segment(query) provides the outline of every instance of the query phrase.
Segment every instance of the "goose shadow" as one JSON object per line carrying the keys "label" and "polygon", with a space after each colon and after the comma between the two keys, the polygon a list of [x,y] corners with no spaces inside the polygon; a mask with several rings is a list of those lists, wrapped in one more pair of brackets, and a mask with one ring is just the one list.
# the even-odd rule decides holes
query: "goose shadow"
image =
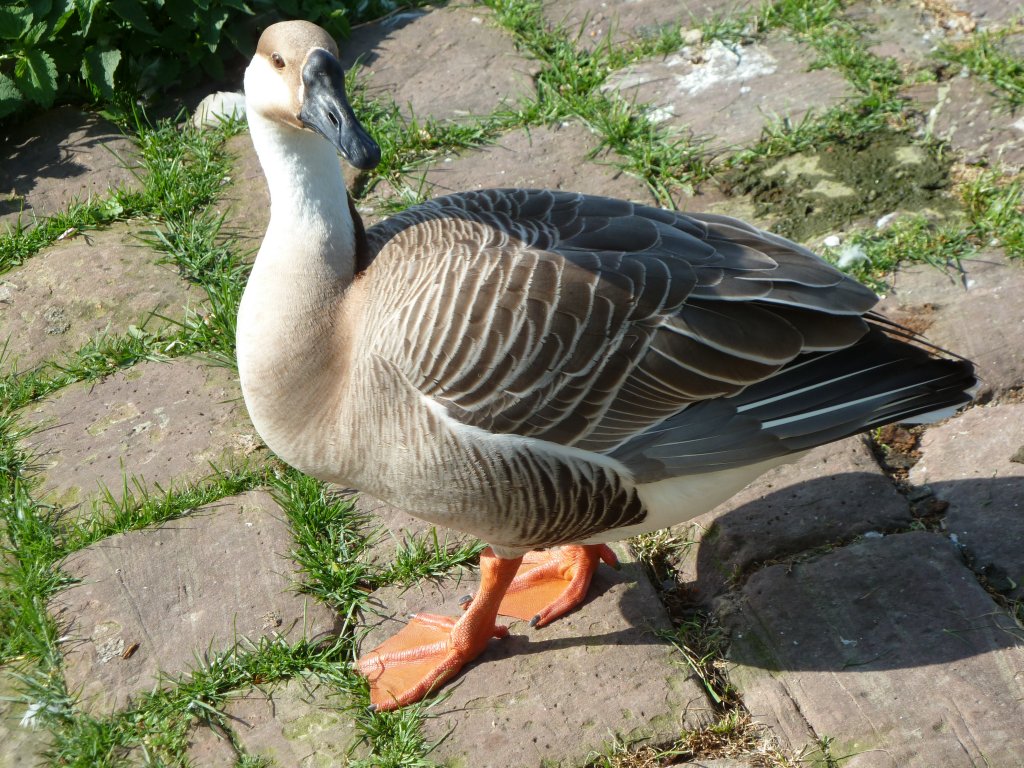
{"label": "goose shadow", "polygon": [[[902,525],[878,526],[877,501],[871,494],[834,499],[835,477],[824,477],[773,492],[715,518],[689,558],[694,579],[686,585],[703,605],[713,609],[730,634],[729,661],[772,671],[878,671],[948,664],[1003,650],[1024,650],[1024,631],[1003,606],[1021,597],[1024,563],[1024,477],[978,478],[931,483],[932,496],[912,493],[908,507],[925,518],[908,517]],[[843,473],[841,488],[870,487],[871,473]],[[843,514],[842,536],[830,535],[821,511]],[[812,515],[800,500],[834,498],[831,504],[819,504]]]}
{"label": "goose shadow", "polygon": [[[931,484],[935,500],[958,499],[946,512],[948,525],[955,521],[964,530],[946,533],[931,531],[908,515],[903,526],[878,527],[877,500],[870,492],[812,506],[806,499],[827,498],[835,492],[837,476],[829,476],[781,489],[719,515],[687,553],[693,578],[679,583],[673,591],[691,596],[691,607],[712,610],[730,635],[727,655],[730,662],[773,671],[874,671],[947,664],[1001,650],[1024,649],[1024,632],[982,583],[996,567],[1019,592],[1024,559],[1019,543],[1024,540],[1024,478],[972,479]],[[664,632],[672,629],[644,566],[632,561],[617,571],[601,565],[583,606],[543,629],[513,620],[510,637],[493,643],[474,665],[579,648],[592,652],[611,646],[667,645]],[[475,574],[465,573],[458,582],[423,586],[386,599],[364,617],[368,635],[361,647],[368,650],[394,632],[405,615],[423,610],[456,614],[458,597],[476,589]],[[855,472],[839,475],[843,488],[869,487],[876,474]],[[1017,555],[1015,562],[992,560],[1004,556],[994,543]]]}

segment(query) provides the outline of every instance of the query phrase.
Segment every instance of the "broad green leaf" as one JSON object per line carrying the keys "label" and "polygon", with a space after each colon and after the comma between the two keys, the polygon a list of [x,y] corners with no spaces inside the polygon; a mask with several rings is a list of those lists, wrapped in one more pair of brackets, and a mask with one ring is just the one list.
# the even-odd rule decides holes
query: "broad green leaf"
{"label": "broad green leaf", "polygon": [[165,5],[165,15],[174,27],[190,30],[195,29],[198,23],[196,12],[196,4],[190,0],[166,0]]}
{"label": "broad green leaf", "polygon": [[96,48],[91,48],[86,51],[82,66],[82,73],[86,81],[97,87],[106,98],[113,97],[115,85],[115,72],[122,58],[121,51],[116,49],[101,50]]}
{"label": "broad green leaf", "polygon": [[82,35],[88,38],[90,30],[97,8],[103,4],[104,0],[74,0],[74,4],[79,16],[80,25],[82,29]]}
{"label": "broad green leaf", "polygon": [[58,0],[55,9],[55,21],[53,21],[53,28],[50,34],[51,38],[55,38],[75,12],[75,3],[71,0]]}
{"label": "broad green leaf", "polygon": [[15,8],[5,7],[0,9],[0,39],[13,40],[20,40],[32,26],[33,18],[32,12],[25,8]]}
{"label": "broad green leaf", "polygon": [[52,57],[40,50],[35,49],[26,53],[24,57],[19,59],[15,67],[15,81],[20,90],[30,99],[44,107],[50,107],[56,95],[57,89],[57,69]]}
{"label": "broad green leaf", "polygon": [[24,34],[21,41],[24,48],[27,52],[37,47],[43,39],[49,37],[49,25],[44,21],[38,21]]}
{"label": "broad green leaf", "polygon": [[34,17],[38,19],[42,19],[48,15],[52,7],[52,0],[30,0],[27,4],[33,13]]}
{"label": "broad green leaf", "polygon": [[144,4],[140,3],[136,0],[112,0],[109,5],[115,13],[130,24],[136,30],[154,36],[158,35],[157,31],[153,26],[146,14]]}
{"label": "broad green leaf", "polygon": [[228,10],[222,10],[209,13],[200,26],[198,31],[200,38],[211,53],[215,53],[220,42],[221,36],[221,30],[229,15]]}
{"label": "broad green leaf", "polygon": [[18,110],[24,102],[24,98],[13,80],[0,73],[0,119]]}

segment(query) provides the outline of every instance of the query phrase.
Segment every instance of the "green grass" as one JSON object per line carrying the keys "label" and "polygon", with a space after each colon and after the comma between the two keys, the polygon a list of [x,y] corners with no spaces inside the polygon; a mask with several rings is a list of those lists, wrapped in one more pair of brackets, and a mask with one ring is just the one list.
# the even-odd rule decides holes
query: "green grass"
{"label": "green grass", "polygon": [[0,275],[21,264],[44,248],[64,238],[110,225],[116,221],[130,219],[143,211],[143,203],[138,194],[122,188],[114,191],[110,197],[93,199],[72,204],[68,209],[37,221],[28,221],[24,215],[19,218],[16,225],[0,233]]}
{"label": "green grass", "polygon": [[1001,44],[1010,36],[1024,34],[1024,25],[1020,24],[995,31],[980,31],[961,42],[943,44],[936,56],[961,65],[994,86],[1002,104],[1011,110],[1024,105],[1024,60],[1009,53]]}
{"label": "green grass", "polygon": [[[157,765],[182,765],[189,731],[206,722],[231,730],[220,713],[233,691],[313,675],[346,700],[368,751],[355,764],[367,767],[431,765],[421,725],[431,714],[429,702],[392,713],[369,712],[365,682],[350,671],[359,637],[359,614],[371,590],[441,577],[476,563],[481,544],[454,544],[433,534],[404,538],[388,563],[374,563],[370,553],[379,530],[329,487],[273,462],[217,469],[204,481],[161,490],[127,478],[119,494],[107,494],[78,520],[61,519],[60,511],[37,501],[33,458],[25,452],[16,410],[77,381],[93,381],[143,361],[200,353],[229,365],[234,363],[234,319],[249,266],[237,243],[223,236],[223,220],[212,208],[223,193],[231,162],[224,145],[239,125],[199,133],[170,121],[152,124],[140,117],[128,129],[137,136],[141,157],[138,187],[74,206],[62,214],[0,236],[0,274],[24,263],[69,230],[86,231],[128,219],[168,264],[205,292],[206,303],[179,323],[153,333],[145,327],[110,333],[41,369],[0,376],[0,663],[19,668],[26,701],[44,705],[38,715],[54,732],[52,765],[114,767],[145,753]],[[205,504],[255,488],[270,488],[294,532],[292,558],[302,574],[299,588],[339,612],[345,628],[337,641],[325,646],[263,640],[197,660],[195,672],[136,700],[129,709],[101,718],[80,712],[61,675],[60,630],[46,612],[47,601],[70,583],[58,566],[64,556],[117,534],[158,525]],[[357,198],[366,198],[385,183],[397,192],[393,210],[421,200],[427,192],[417,180],[427,162],[489,144],[506,132],[578,120],[600,139],[595,153],[612,152],[618,167],[644,181],[663,204],[725,170],[903,127],[896,63],[869,54],[857,28],[842,20],[839,0],[783,0],[701,23],[702,40],[753,41],[774,33],[792,36],[813,49],[817,66],[833,68],[848,79],[856,95],[850,103],[812,115],[797,124],[771,123],[755,146],[711,162],[699,142],[675,136],[653,124],[638,107],[602,90],[611,75],[636,61],[675,52],[684,40],[677,24],[635,43],[583,50],[574,31],[548,25],[539,0],[488,0],[497,22],[539,66],[534,96],[482,118],[456,123],[405,116],[395,107],[368,99],[357,69],[348,74],[356,109],[383,147],[382,164],[356,182]],[[869,259],[854,269],[860,278],[878,284],[902,261],[952,264],[994,242],[1015,257],[1024,256],[1024,180],[986,170],[957,186],[965,217],[953,223],[911,216],[853,238]],[[678,649],[680,661],[701,680],[720,717],[713,725],[662,746],[616,745],[591,760],[592,766],[652,766],[683,758],[730,754],[729,748],[766,755],[764,765],[789,765],[762,742],[754,743],[723,665],[726,637],[709,614],[685,610],[664,640]],[[943,54],[985,78],[1013,105],[1019,97],[1020,64],[1004,55],[997,32]],[[686,543],[656,534],[632,542],[644,561],[667,577],[667,551]],[[262,765],[260,756],[242,754],[239,766]]]}
{"label": "green grass", "polygon": [[972,224],[972,235],[983,245],[1001,246],[1013,258],[1024,259],[1024,175],[1006,177],[995,171],[987,171],[963,183],[959,190]]}
{"label": "green grass", "polygon": [[958,269],[961,261],[974,253],[976,249],[968,232],[958,223],[937,223],[922,215],[913,215],[899,218],[885,230],[856,233],[842,249],[824,249],[824,256],[838,262],[841,251],[851,246],[860,247],[867,260],[857,262],[847,269],[853,276],[872,287],[879,288],[884,285],[887,277],[902,263],[926,263],[941,269]]}

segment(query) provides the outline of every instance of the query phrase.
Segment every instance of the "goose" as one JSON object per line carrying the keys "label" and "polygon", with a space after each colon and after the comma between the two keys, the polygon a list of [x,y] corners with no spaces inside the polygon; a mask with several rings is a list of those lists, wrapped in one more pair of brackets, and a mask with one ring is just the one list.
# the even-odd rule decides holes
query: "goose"
{"label": "goose", "polygon": [[262,35],[244,80],[247,123],[272,196],[270,221],[241,300],[237,321],[237,363],[245,402],[255,428],[276,456],[307,474],[373,495],[428,522],[468,532],[490,545],[480,557],[480,585],[458,618],[421,614],[355,663],[369,682],[371,706],[383,710],[405,706],[435,691],[509,629],[497,623],[499,613],[543,626],[579,606],[600,563],[617,563],[607,543],[676,524],[712,509],[768,470],[819,446],[889,422],[935,421],[971,401],[973,365],[872,312],[877,295],[798,244],[725,216],[671,211],[620,200],[556,190],[493,189],[440,196],[365,229],[345,187],[337,154],[358,170],[373,169],[382,154],[348,103],[337,43],[315,24],[295,20],[271,25]]}

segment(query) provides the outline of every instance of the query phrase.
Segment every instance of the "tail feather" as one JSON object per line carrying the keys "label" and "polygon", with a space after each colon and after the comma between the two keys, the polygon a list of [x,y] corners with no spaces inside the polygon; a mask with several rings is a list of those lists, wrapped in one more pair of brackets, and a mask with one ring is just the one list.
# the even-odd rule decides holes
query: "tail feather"
{"label": "tail feather", "polygon": [[877,315],[867,315],[869,330],[858,342],[839,351],[805,354],[769,378],[751,386],[736,395],[695,404],[623,445],[610,454],[631,469],[639,482],[650,482],[681,474],[715,471],[758,461],[767,460],[843,438],[877,426],[906,420],[918,423],[944,417],[970,402],[977,383],[972,363],[931,344],[913,332]]}

